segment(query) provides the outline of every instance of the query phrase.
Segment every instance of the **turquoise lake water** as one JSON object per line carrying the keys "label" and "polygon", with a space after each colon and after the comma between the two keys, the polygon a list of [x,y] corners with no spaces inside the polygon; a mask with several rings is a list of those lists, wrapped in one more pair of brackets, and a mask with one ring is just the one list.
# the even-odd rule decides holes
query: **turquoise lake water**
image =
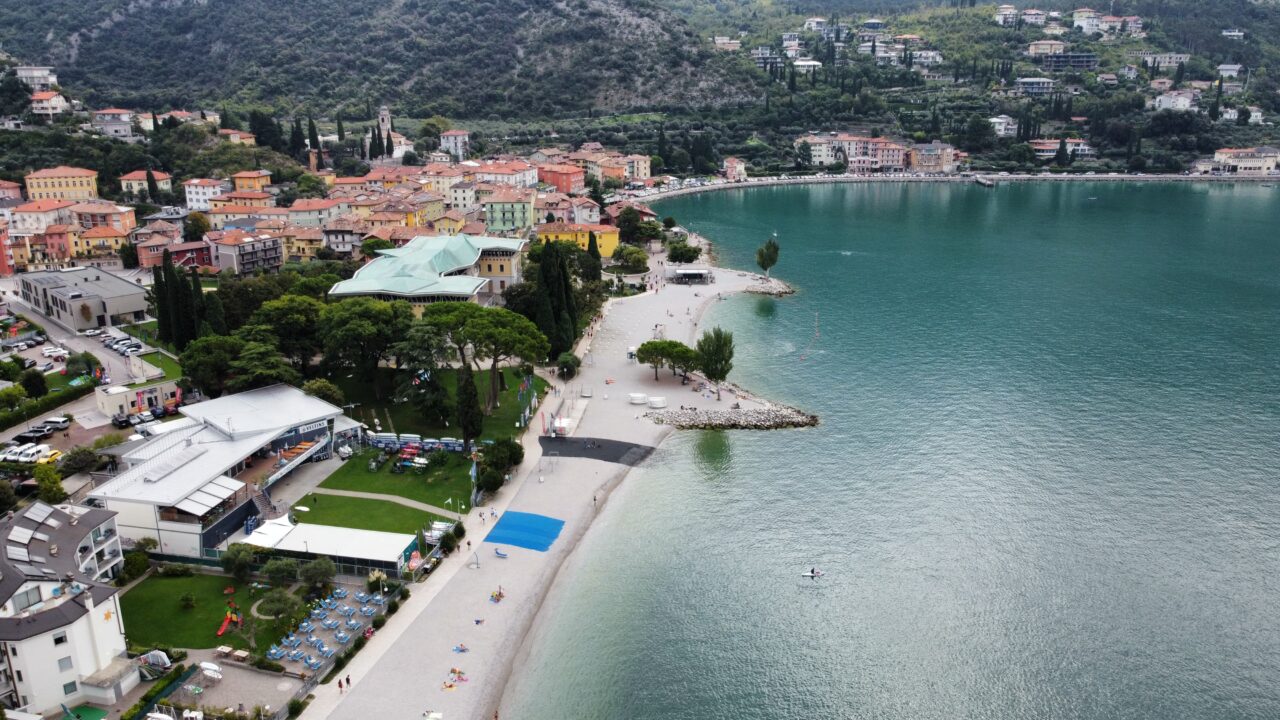
{"label": "turquoise lake water", "polygon": [[[751,268],[755,247],[776,230],[783,248],[775,273],[800,291],[786,300],[739,296],[717,304],[707,317],[737,335],[736,382],[821,415],[819,428],[781,432],[677,433],[615,495],[548,604],[527,665],[517,670],[507,698],[522,720],[645,718],[752,720],[791,718],[955,719],[1280,718],[1280,198],[1276,190],[1253,186],[1096,184],[1048,185],[901,185],[768,188],[712,193],[666,201],[656,207],[716,242],[723,265]],[[814,564],[830,574],[816,583],[799,575]]]}

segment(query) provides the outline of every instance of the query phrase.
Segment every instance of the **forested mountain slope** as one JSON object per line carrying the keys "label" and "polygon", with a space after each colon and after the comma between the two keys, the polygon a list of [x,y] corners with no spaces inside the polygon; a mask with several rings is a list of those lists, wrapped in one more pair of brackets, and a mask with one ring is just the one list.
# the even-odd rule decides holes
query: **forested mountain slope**
{"label": "forested mountain slope", "polygon": [[56,64],[63,86],[92,103],[147,107],[265,103],[286,111],[302,107],[321,114],[342,105],[359,116],[368,104],[392,103],[400,114],[464,117],[527,117],[689,105],[718,105],[757,101],[760,90],[744,59],[717,55],[668,10],[643,0],[193,0],[42,0],[0,3],[0,47],[23,62]]}

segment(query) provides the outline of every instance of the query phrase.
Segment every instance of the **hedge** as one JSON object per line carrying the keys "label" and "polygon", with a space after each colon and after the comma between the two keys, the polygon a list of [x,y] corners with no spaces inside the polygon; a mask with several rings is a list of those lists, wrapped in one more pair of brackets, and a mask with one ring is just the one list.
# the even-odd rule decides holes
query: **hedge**
{"label": "hedge", "polygon": [[43,414],[69,402],[80,398],[94,391],[95,384],[91,382],[75,387],[69,387],[65,390],[55,393],[51,393],[43,397],[25,402],[21,407],[6,411],[0,413],[0,430],[11,428],[30,419],[36,419]]}

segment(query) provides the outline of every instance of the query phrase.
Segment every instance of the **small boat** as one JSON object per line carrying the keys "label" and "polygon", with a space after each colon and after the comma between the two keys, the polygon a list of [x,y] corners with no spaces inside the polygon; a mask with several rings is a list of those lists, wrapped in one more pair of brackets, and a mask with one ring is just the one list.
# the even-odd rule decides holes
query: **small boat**
{"label": "small boat", "polygon": [[817,569],[802,574],[802,576],[814,579],[819,578],[825,576],[825,572]]}

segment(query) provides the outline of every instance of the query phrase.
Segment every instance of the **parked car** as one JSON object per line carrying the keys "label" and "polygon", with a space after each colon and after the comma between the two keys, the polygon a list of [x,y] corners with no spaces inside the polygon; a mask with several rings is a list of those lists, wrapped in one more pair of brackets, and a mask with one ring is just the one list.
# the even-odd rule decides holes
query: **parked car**
{"label": "parked car", "polygon": [[25,351],[31,347],[26,341],[17,343],[13,347],[14,351]]}
{"label": "parked car", "polygon": [[54,364],[51,362],[46,362],[37,366],[38,370],[45,373],[51,372],[54,368]]}
{"label": "parked car", "polygon": [[65,430],[69,427],[71,422],[68,418],[61,416],[54,416],[44,420],[42,424],[55,430]]}
{"label": "parked car", "polygon": [[41,355],[45,357],[51,357],[60,354],[68,354],[66,349],[56,346],[49,346],[41,349]]}
{"label": "parked car", "polygon": [[36,361],[34,359],[26,358],[18,358],[24,369],[28,369],[36,365]]}
{"label": "parked car", "polygon": [[158,419],[164,417],[171,413],[163,406],[159,406],[152,408],[150,412],[152,413],[153,417]]}
{"label": "parked car", "polygon": [[112,425],[118,429],[125,429],[131,427],[131,425],[128,414],[115,414],[111,419]]}
{"label": "parked car", "polygon": [[63,453],[58,450],[52,450],[35,461],[38,464],[55,464],[62,457]]}
{"label": "parked car", "polygon": [[25,443],[31,443],[48,437],[52,435],[54,431],[50,428],[43,425],[37,425],[15,436],[15,439]]}
{"label": "parked car", "polygon": [[128,416],[128,422],[130,426],[136,426],[143,422],[141,418],[137,414]]}
{"label": "parked car", "polygon": [[144,411],[137,416],[141,423],[145,423],[154,421],[155,417],[150,411]]}
{"label": "parked car", "polygon": [[102,330],[97,328],[93,328],[85,331],[84,334],[85,336],[92,337],[100,335],[102,332]]}
{"label": "parked car", "polygon": [[121,354],[127,357],[140,354],[143,352],[142,348],[137,346],[128,346]]}
{"label": "parked car", "polygon": [[15,441],[21,443],[8,449],[2,454],[0,454],[0,460],[7,462],[17,462],[18,458],[26,451],[34,446],[34,443],[17,441],[15,437]]}
{"label": "parked car", "polygon": [[19,456],[18,461],[26,463],[33,463],[45,455],[51,450],[50,446],[44,444],[40,444],[32,447],[25,451]]}
{"label": "parked car", "polygon": [[28,341],[31,347],[44,344],[47,340],[47,337],[42,335],[36,335],[31,338]]}

